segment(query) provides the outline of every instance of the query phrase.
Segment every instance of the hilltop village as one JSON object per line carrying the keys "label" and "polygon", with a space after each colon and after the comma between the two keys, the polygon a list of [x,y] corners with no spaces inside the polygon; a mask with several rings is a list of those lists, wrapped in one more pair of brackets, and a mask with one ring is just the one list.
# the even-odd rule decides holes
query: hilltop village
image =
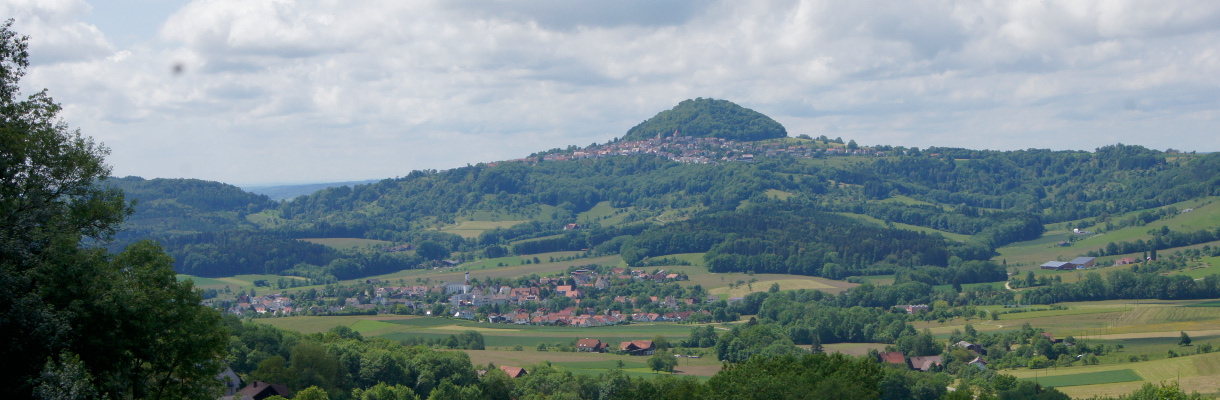
{"label": "hilltop village", "polygon": [[669,160],[682,163],[713,164],[724,162],[753,162],[756,157],[773,157],[786,155],[798,158],[816,158],[828,156],[886,156],[887,152],[876,148],[858,147],[854,141],[844,145],[841,139],[829,139],[824,136],[804,142],[769,141],[765,142],[743,141],[711,137],[682,136],[676,131],[671,135],[658,135],[652,139],[633,141],[614,141],[599,145],[592,145],[583,149],[571,147],[567,149],[557,149],[521,159],[507,160],[510,162],[564,161],[644,154],[660,156]]}

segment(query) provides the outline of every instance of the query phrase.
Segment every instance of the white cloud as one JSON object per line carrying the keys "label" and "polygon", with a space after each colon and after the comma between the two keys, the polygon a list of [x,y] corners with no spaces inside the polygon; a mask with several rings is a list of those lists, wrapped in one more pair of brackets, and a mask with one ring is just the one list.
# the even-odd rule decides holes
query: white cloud
{"label": "white cloud", "polygon": [[[112,145],[117,173],[151,176],[192,176],[236,182],[348,180],[403,175],[412,169],[439,168],[518,157],[546,148],[605,141],[684,99],[702,96],[728,99],[773,116],[796,134],[843,136],[868,144],[935,145],[1008,149],[1034,147],[1087,149],[1119,141],[1156,147],[1220,150],[1220,139],[1213,133],[1220,88],[1220,2],[1067,1],[718,1],[572,3],[564,1],[473,1],[197,0],[185,5],[161,24],[158,41],[116,50],[99,31],[78,21],[90,11],[82,2],[8,3],[9,14],[38,16],[40,23],[17,27],[37,40],[69,44],[33,46],[32,51],[60,55],[57,62],[34,67],[27,81],[49,89],[65,105],[68,122]],[[91,39],[78,42],[60,39],[73,32]]]}
{"label": "white cloud", "polygon": [[113,46],[101,31],[94,26],[79,21],[90,12],[91,7],[82,0],[11,0],[0,3],[0,15],[14,19],[14,30],[30,37],[30,62],[35,65],[88,60],[104,57],[113,52]]}

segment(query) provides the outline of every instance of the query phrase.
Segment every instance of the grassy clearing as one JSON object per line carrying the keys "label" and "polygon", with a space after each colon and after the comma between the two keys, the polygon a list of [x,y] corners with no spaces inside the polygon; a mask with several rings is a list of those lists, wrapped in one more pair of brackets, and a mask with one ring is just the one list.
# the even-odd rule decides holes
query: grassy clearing
{"label": "grassy clearing", "polygon": [[729,287],[720,287],[708,290],[710,294],[719,296],[726,299],[733,297],[743,297],[751,293],[767,291],[774,284],[778,284],[781,291],[782,290],[813,289],[814,290],[832,290],[837,288],[834,286],[811,278],[801,279],[792,279],[760,280],[754,283],[730,289]]}
{"label": "grassy clearing", "polygon": [[[458,219],[465,221],[519,221],[527,220],[531,219],[527,216],[499,211],[488,211],[483,210],[479,211],[473,211]],[[494,198],[496,195],[486,195],[485,198]]]}
{"label": "grassy clearing", "polygon": [[254,288],[261,291],[275,291],[275,289],[264,287],[259,288],[254,285],[254,281],[263,280],[273,283],[281,279],[286,279],[307,280],[306,278],[291,276],[286,276],[263,274],[250,274],[248,275],[237,275],[232,277],[214,278],[215,281],[223,282],[224,285],[229,285],[233,286],[233,290],[237,290],[241,288]]}
{"label": "grassy clearing", "polygon": [[[721,297],[737,297],[739,294],[727,295],[729,284],[740,281],[748,283],[751,279],[758,279],[753,285],[753,292],[767,291],[772,283],[780,283],[781,290],[812,289],[823,290],[834,294],[859,285],[850,282],[833,280],[824,278],[799,275],[779,274],[753,274],[732,272],[728,273],[711,273],[703,265],[703,259],[704,253],[685,253],[661,256],[661,257],[684,261],[692,265],[657,266],[645,268],[646,270],[663,269],[670,272],[687,274],[690,280],[679,283],[685,287],[699,285],[715,294],[727,294]],[[744,285],[735,291],[740,291],[742,296],[751,292],[748,286]],[[724,289],[718,292],[714,290]]]}
{"label": "grassy clearing", "polygon": [[305,238],[298,240],[322,245],[336,249],[343,250],[381,246],[393,245],[394,242],[379,240],[356,238]]}
{"label": "grassy clearing", "polygon": [[551,235],[534,238],[519,240],[510,242],[509,246],[514,245],[521,243],[524,243],[540,241],[552,239],[559,238],[563,236],[563,234],[554,234],[556,235]]}
{"label": "grassy clearing", "polygon": [[[883,343],[835,343],[823,345],[824,351],[828,353],[835,352],[855,356],[859,356],[867,354],[869,350],[874,350],[883,351],[887,344]],[[810,346],[802,346],[801,347],[807,348]]]}
{"label": "grassy clearing", "polygon": [[[655,373],[648,369],[645,361],[648,357],[619,355],[606,353],[537,351],[471,350],[466,351],[474,365],[486,365],[491,362],[497,365],[506,365],[524,367],[528,370],[532,366],[549,361],[553,367],[576,373],[597,376],[617,367],[619,362],[623,362],[623,370],[627,375],[635,377],[655,377]],[[675,375],[687,375],[703,378],[709,377],[720,370],[721,364],[712,357],[698,359],[680,358]]]}
{"label": "grassy clearing", "polygon": [[196,288],[222,288],[230,283],[217,279],[200,277],[183,274],[177,274],[176,276],[178,281],[184,281],[188,279],[192,280]]}
{"label": "grassy clearing", "polygon": [[1075,307],[1062,310],[1047,310],[1023,312],[1017,313],[1003,314],[999,316],[999,320],[1025,320],[1051,317],[1070,316],[1075,316],[1085,314],[1114,313],[1126,311],[1122,309],[1102,308],[1073,308]]}
{"label": "grassy clearing", "polygon": [[[696,285],[700,285],[714,295],[719,295],[723,298],[743,296],[753,292],[767,291],[772,283],[779,283],[782,290],[811,289],[821,290],[831,293],[837,293],[859,285],[852,283],[808,276],[783,274],[757,274],[751,275],[744,273],[712,273],[707,271],[704,266],[686,266],[649,267],[650,272],[653,268],[662,269],[676,273],[687,273],[689,281],[678,282],[683,286],[688,287]],[[735,284],[739,281],[743,283],[740,287],[730,290],[728,284]],[[756,279],[751,288],[748,284],[751,279]]]}
{"label": "grassy clearing", "polygon": [[935,233],[939,234],[950,240],[957,241],[964,241],[970,238],[970,235],[959,234],[913,225],[895,222],[888,224],[884,221],[867,215],[841,212],[835,214],[837,214],[853,218],[863,222],[881,226],[891,225],[895,228],[920,232],[929,233],[927,234]]}
{"label": "grassy clearing", "polygon": [[629,207],[625,208],[616,208],[610,205],[609,201],[604,201],[598,203],[589,210],[581,213],[577,215],[577,221],[583,224],[596,222],[604,226],[621,225],[633,208]]}
{"label": "grassy clearing", "polygon": [[298,316],[296,317],[268,318],[254,319],[253,321],[277,327],[283,329],[295,331],[308,334],[312,333],[325,332],[337,326],[346,326],[350,327],[357,323],[369,317],[343,316],[328,316],[324,317],[308,316]]}
{"label": "grassy clearing", "polygon": [[1177,274],[1186,275],[1196,279],[1200,279],[1213,274],[1220,274],[1220,257],[1206,257],[1201,260],[1201,265],[1197,267],[1190,269],[1174,272]]}
{"label": "grassy clearing", "polygon": [[278,217],[278,211],[269,210],[265,210],[258,213],[252,214],[247,214],[245,218],[246,220],[263,228],[276,228],[283,224],[284,220]]}
{"label": "grassy clearing", "polygon": [[796,194],[790,192],[773,189],[768,189],[763,193],[768,197],[780,200],[787,200],[792,197],[796,195]]}
{"label": "grassy clearing", "polygon": [[1043,377],[1027,378],[1021,379],[1035,381],[1044,387],[1061,387],[1113,383],[1137,381],[1142,381],[1141,377],[1133,371],[1129,369],[1104,371],[1066,375],[1059,375]]}
{"label": "grassy clearing", "polygon": [[337,326],[346,326],[369,337],[379,337],[395,340],[405,340],[411,338],[440,339],[466,331],[478,331],[484,336],[486,345],[490,348],[510,349],[516,346],[533,349],[541,343],[550,346],[571,344],[578,338],[594,338],[614,344],[624,341],[646,339],[662,336],[674,341],[688,337],[691,329],[702,326],[697,324],[657,323],[646,323],[590,328],[504,324],[494,324],[456,319],[410,316],[299,316],[295,317],[255,319],[255,321],[284,329],[307,333],[325,332]]}
{"label": "grassy clearing", "polygon": [[895,279],[895,275],[891,274],[889,275],[860,276],[857,278],[861,278],[866,280],[870,283],[874,285],[890,285],[894,283]]}
{"label": "grassy clearing", "polygon": [[897,195],[880,201],[882,203],[895,203],[907,205],[919,205],[939,207],[948,209],[944,206],[935,204],[905,196],[901,195]]}
{"label": "grassy clearing", "polygon": [[456,234],[465,238],[476,238],[485,231],[498,228],[505,228],[528,221],[520,220],[498,221],[475,221],[468,220],[464,221],[458,221],[457,223],[440,228],[439,230],[443,232]]}
{"label": "grassy clearing", "polygon": [[[964,290],[975,289],[985,287],[990,287],[994,289],[999,289],[1001,290],[1005,288],[1005,284],[1004,280],[999,282],[991,282],[979,283],[965,284],[961,285]],[[945,284],[943,285],[937,285],[932,288],[939,291],[954,291],[953,285],[949,284]]]}

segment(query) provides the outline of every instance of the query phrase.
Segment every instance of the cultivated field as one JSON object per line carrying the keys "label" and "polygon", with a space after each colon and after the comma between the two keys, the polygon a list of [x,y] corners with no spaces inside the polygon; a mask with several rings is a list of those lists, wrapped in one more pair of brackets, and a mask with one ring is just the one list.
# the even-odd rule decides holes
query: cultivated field
{"label": "cultivated field", "polygon": [[322,245],[340,250],[360,248],[370,248],[378,246],[384,246],[393,245],[393,242],[379,240],[355,238],[306,238],[298,240]]}
{"label": "cultivated field", "polygon": [[[1201,393],[1216,393],[1220,391],[1220,352],[1200,355],[1193,355],[1143,362],[1078,366],[1037,370],[1022,369],[1002,371],[1023,379],[1047,379],[1056,384],[1071,384],[1071,379],[1089,378],[1084,383],[1099,382],[1095,384],[1057,387],[1074,398],[1085,398],[1101,395],[1116,395],[1129,393],[1146,383],[1157,383],[1173,381],[1180,382],[1182,388],[1187,391],[1197,391]],[[1130,374],[1138,375],[1139,380],[1120,382],[1115,379],[1130,378]],[[1114,383],[1101,383],[1108,378]]]}
{"label": "cultivated field", "polygon": [[[347,326],[367,337],[378,337],[397,341],[415,339],[441,339],[467,331],[477,331],[483,335],[487,350],[466,350],[476,365],[484,365],[492,361],[497,365],[527,366],[548,361],[557,367],[579,373],[597,374],[616,367],[618,361],[624,361],[624,371],[631,375],[653,374],[644,365],[645,357],[595,353],[560,351],[556,349],[573,346],[577,339],[596,338],[616,348],[620,342],[632,340],[650,340],[660,335],[675,343],[689,336],[690,330],[703,324],[653,323],[587,328],[501,324],[494,324],[456,319],[408,316],[342,316],[312,317],[295,317],[256,319],[257,322],[304,333],[324,332],[338,326]],[[719,371],[721,364],[710,349],[703,349],[690,354],[701,358],[680,357],[676,374],[708,377]],[[539,351],[540,344],[546,347],[546,351]]]}

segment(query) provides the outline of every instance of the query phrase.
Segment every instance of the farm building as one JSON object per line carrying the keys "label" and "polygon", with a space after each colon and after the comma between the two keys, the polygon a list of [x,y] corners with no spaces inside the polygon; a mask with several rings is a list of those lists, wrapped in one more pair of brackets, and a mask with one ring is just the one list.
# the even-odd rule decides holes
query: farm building
{"label": "farm building", "polygon": [[933,367],[941,365],[943,361],[941,356],[918,356],[910,358],[911,368],[917,370],[926,372],[931,370]]}
{"label": "farm building", "polygon": [[879,361],[885,363],[896,365],[907,365],[904,353],[900,351],[895,351],[893,352],[882,352],[878,353]]}
{"label": "farm building", "polygon": [[1074,265],[1068,262],[1054,261],[1050,261],[1045,263],[1040,266],[1041,269],[1054,270],[1072,270],[1076,269]]}
{"label": "farm building", "polygon": [[1056,270],[1071,270],[1091,268],[1095,265],[1096,259],[1095,257],[1077,257],[1072,260],[1067,262],[1057,261],[1050,261],[1045,263],[1040,266],[1041,269]]}
{"label": "farm building", "polygon": [[620,350],[631,355],[652,355],[655,351],[654,343],[650,340],[636,340],[634,341],[628,341],[620,343]]}
{"label": "farm building", "polygon": [[576,347],[577,351],[592,352],[601,352],[605,349],[606,345],[597,339],[591,339],[587,338],[585,339],[581,339],[577,341],[577,345]]}
{"label": "farm building", "polygon": [[1078,257],[1068,262],[1073,265],[1078,269],[1092,268],[1094,266],[1096,259],[1095,257]]}

